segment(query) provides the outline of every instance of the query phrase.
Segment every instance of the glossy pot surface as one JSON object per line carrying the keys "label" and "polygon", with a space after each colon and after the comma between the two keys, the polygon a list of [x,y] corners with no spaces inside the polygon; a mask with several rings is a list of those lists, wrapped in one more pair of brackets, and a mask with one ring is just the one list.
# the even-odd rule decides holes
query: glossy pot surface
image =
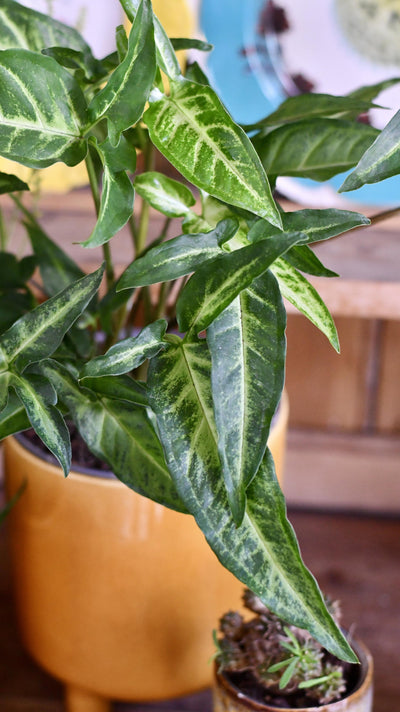
{"label": "glossy pot surface", "polygon": [[[5,442],[6,487],[10,498],[25,481],[26,487],[9,518],[11,550],[18,616],[23,640],[27,649],[40,665],[67,684],[114,699],[153,700],[187,694],[211,684],[212,666],[208,663],[213,651],[211,633],[219,616],[228,608],[239,606],[243,586],[219,564],[191,516],[173,512],[135,493],[115,479],[105,479],[72,472],[66,479],[59,468],[35,456],[12,437]],[[286,399],[271,435],[270,445],[280,472],[288,413]]]}

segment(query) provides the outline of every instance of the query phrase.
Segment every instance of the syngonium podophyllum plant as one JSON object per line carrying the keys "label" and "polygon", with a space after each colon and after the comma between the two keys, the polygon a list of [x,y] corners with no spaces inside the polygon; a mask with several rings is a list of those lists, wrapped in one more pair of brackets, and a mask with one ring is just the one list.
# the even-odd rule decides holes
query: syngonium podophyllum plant
{"label": "syngonium podophyllum plant", "polygon": [[[150,0],[120,0],[132,25],[128,38],[123,27],[116,28],[116,52],[99,61],[76,31],[9,0],[2,0],[0,11],[0,155],[37,170],[60,161],[71,167],[85,160],[97,218],[91,235],[81,235],[83,249],[102,245],[105,264],[88,276],[47,236],[21,196],[27,186],[13,175],[1,175],[0,189],[11,196],[21,213],[33,253],[17,260],[3,232],[0,271],[0,437],[32,427],[68,474],[70,467],[70,439],[65,417],[73,421],[91,450],[130,488],[166,506],[193,515],[219,560],[282,618],[311,632],[334,655],[354,662],[354,655],[327,610],[315,580],[303,564],[266,443],[272,417],[279,402],[284,380],[285,352],[285,297],[305,313],[338,349],[338,339],[331,316],[304,273],[330,276],[309,246],[370,222],[362,215],[341,209],[287,211],[274,200],[271,190],[280,174],[324,180],[361,162],[343,186],[347,190],[399,171],[399,118],[381,133],[356,118],[370,109],[374,98],[389,82],[341,97],[316,94],[291,98],[266,119],[245,130],[232,120],[196,63],[183,75],[174,50],[200,44],[189,40],[170,40],[153,13]],[[128,222],[136,257],[116,280],[109,240]],[[153,170],[154,152],[160,151],[185,180],[179,181]],[[150,205],[165,217],[162,232],[151,245],[147,239]],[[36,265],[40,271],[44,300],[38,298],[29,281]],[[142,304],[144,317],[141,333],[133,330],[134,315]],[[171,218],[180,219],[174,237],[169,229]],[[138,154],[144,170],[136,169]]]}

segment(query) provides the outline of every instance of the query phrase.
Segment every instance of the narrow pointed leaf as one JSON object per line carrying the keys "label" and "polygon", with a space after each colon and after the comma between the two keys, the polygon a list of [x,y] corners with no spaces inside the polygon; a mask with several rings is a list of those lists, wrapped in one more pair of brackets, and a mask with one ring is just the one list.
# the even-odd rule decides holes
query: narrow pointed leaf
{"label": "narrow pointed leaf", "polygon": [[118,478],[136,492],[177,511],[186,511],[173,483],[166,466],[162,448],[144,408],[127,402],[104,397],[100,398],[86,388],[80,388],[66,369],[54,361],[46,361],[42,368],[57,390],[59,397],[67,406],[70,414],[91,451],[106,462]]}
{"label": "narrow pointed leaf", "polygon": [[324,181],[355,166],[360,158],[373,142],[380,131],[360,122],[321,118],[305,120],[283,126],[272,131],[262,138],[255,138],[253,142],[264,168],[270,177],[289,176],[308,178],[318,181]]}
{"label": "narrow pointed leaf", "polygon": [[100,212],[95,226],[91,234],[87,240],[81,243],[84,247],[91,248],[100,246],[106,243],[127,223],[133,212],[134,194],[133,186],[126,172],[122,171],[114,173],[106,163],[104,166],[103,183],[101,197]]}
{"label": "narrow pointed leaf", "polygon": [[125,375],[118,376],[85,377],[83,381],[84,387],[93,391],[98,395],[125,401],[146,407],[148,406],[148,397],[146,384],[135,380],[129,376]]}
{"label": "narrow pointed leaf", "polygon": [[400,77],[394,77],[375,84],[363,86],[349,93],[348,96],[366,101],[372,101],[376,97],[383,91],[400,82]]}
{"label": "narrow pointed leaf", "polygon": [[122,132],[138,121],[141,117],[153,84],[156,70],[156,60],[152,9],[150,0],[142,0],[130,32],[128,50],[122,62],[113,73],[105,86],[94,98],[89,107],[90,121],[95,122],[103,117],[107,117],[110,139],[112,144],[117,145]]}
{"label": "narrow pointed leaf", "polygon": [[41,13],[11,0],[2,0],[0,7],[0,49],[18,48],[29,49],[39,53],[45,48],[57,46],[69,48],[81,52],[88,57],[91,53],[89,47],[77,30],[56,20],[48,15]]}
{"label": "narrow pointed leaf", "polygon": [[355,169],[346,179],[338,191],[342,192],[354,190],[366,184],[374,183],[388,178],[400,172],[400,111],[398,111],[372,145],[361,158]]}
{"label": "narrow pointed leaf", "polygon": [[99,356],[86,363],[80,377],[84,380],[86,376],[94,377],[125,374],[137,367],[147,359],[153,357],[158,351],[164,347],[164,343],[163,338],[167,327],[167,323],[163,318],[143,328],[143,329],[137,337],[130,337],[119,342],[110,348],[105,355]]}
{"label": "narrow pointed leaf", "polygon": [[[20,49],[0,51],[0,118],[1,122],[0,143],[0,154],[32,168],[42,168],[61,160],[71,167],[84,159],[87,149],[86,141],[83,137],[83,129],[87,120],[86,102],[80,87],[70,73],[50,57]],[[57,95],[57,102],[52,98]]]}
{"label": "narrow pointed leaf", "polygon": [[278,280],[282,295],[290,302],[314,324],[328,339],[338,353],[340,350],[339,342],[336,328],[332,317],[328,309],[322,299],[314,288],[303,275],[302,275],[284,259],[278,259],[271,268],[272,271]]}
{"label": "narrow pointed leaf", "polygon": [[168,464],[179,494],[222,563],[283,619],[308,630],[328,649],[340,656],[352,661],[356,659],[343,636],[328,613],[317,584],[302,562],[295,536],[286,516],[283,496],[275,477],[272,459],[267,451],[259,473],[248,488],[248,506],[242,526],[237,528],[231,514],[221,473],[216,442],[215,425],[213,421],[210,379],[211,362],[206,341],[200,341],[193,344],[175,344],[151,361],[149,372],[150,401],[155,413]]}
{"label": "narrow pointed leaf", "polygon": [[95,272],[80,279],[21,318],[10,327],[0,338],[0,349],[8,363],[16,362],[20,370],[29,363],[45,358],[53,353],[61,342],[64,335],[72,325],[85,308],[97,291],[102,277],[103,266]]}
{"label": "narrow pointed leaf", "polygon": [[[161,69],[170,78],[175,79],[181,75],[180,66],[171,42],[168,37],[164,29],[156,16],[154,16],[154,31],[157,55],[157,61]],[[134,22],[140,7],[140,0],[120,0],[121,3],[130,21]]]}
{"label": "narrow pointed leaf", "polygon": [[189,330],[198,333],[209,326],[212,322],[233,300],[243,289],[250,285],[253,280],[267,270],[273,262],[295,244],[303,240],[302,232],[301,233],[281,234],[248,246],[231,253],[226,253],[205,264],[200,266],[185,286],[177,302],[177,318],[180,331],[185,332]]}
{"label": "narrow pointed leaf", "polygon": [[236,220],[228,219],[220,222],[215,229],[207,233],[187,234],[173,238],[160,245],[150,249],[144,256],[137,259],[126,269],[118,284],[118,290],[172,280],[190,273],[196,269],[202,263],[212,259],[222,253],[221,241],[229,240],[236,232],[238,225]]}
{"label": "narrow pointed leaf", "polygon": [[159,92],[150,97],[151,103],[144,115],[144,120],[148,127],[152,141],[167,158],[190,182],[214,196],[224,201],[244,208],[271,221],[275,225],[280,226],[280,216],[272,196],[267,177],[248,137],[233,121],[220,102],[217,96],[211,88],[182,78],[178,81],[171,81],[171,94],[167,96]]}
{"label": "narrow pointed leaf", "polygon": [[135,178],[134,185],[137,193],[148,202],[151,206],[165,215],[172,218],[185,216],[196,201],[190,189],[186,185],[160,173],[151,171],[140,174]]}
{"label": "narrow pointed leaf", "polygon": [[316,117],[339,118],[355,117],[362,113],[365,113],[375,106],[370,100],[355,96],[340,96],[318,93],[307,93],[289,97],[283,101],[277,109],[257,123],[247,127],[247,129],[261,129],[264,127],[269,127],[278,126]]}
{"label": "narrow pointed leaf", "polygon": [[47,447],[59,461],[65,476],[69,473],[71,462],[71,449],[69,433],[61,414],[54,406],[55,398],[49,397],[49,390],[50,384],[43,376],[25,373],[23,377],[13,374],[11,383],[24,407],[32,427]]}
{"label": "narrow pointed leaf", "polygon": [[214,408],[218,437],[218,448],[229,501],[236,524],[240,525],[245,513],[246,489],[256,474],[266,449],[270,423],[279,402],[283,386],[286,345],[285,335],[286,315],[276,280],[268,270],[259,277],[232,302],[208,328],[207,335],[212,361],[212,387]]}
{"label": "narrow pointed leaf", "polygon": [[0,440],[4,439],[4,438],[32,427],[25,409],[14,390],[10,390],[8,397],[8,402],[5,408],[0,413]]}
{"label": "narrow pointed leaf", "polygon": [[23,181],[14,175],[1,172],[0,175],[0,194],[4,194],[16,191],[24,191],[29,190],[29,186]]}
{"label": "narrow pointed leaf", "polygon": [[311,248],[306,245],[299,246],[295,246],[288,251],[285,256],[285,260],[291,264],[294,267],[302,272],[316,276],[331,277],[338,277],[339,275],[335,272],[325,267]]}
{"label": "narrow pointed leaf", "polygon": [[[347,210],[333,209],[305,209],[297,211],[282,213],[282,223],[284,232],[291,232],[300,231],[306,234],[308,244],[325,240],[355,228],[365,226],[370,224],[370,220],[365,216],[359,213]],[[275,229],[268,222],[259,220],[250,228],[248,235],[249,242],[254,242],[277,233]]]}

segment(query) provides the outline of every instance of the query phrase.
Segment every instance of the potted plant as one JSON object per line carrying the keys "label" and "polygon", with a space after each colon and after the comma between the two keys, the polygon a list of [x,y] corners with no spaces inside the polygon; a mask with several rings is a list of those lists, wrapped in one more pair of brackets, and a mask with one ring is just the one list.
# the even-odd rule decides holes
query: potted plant
{"label": "potted plant", "polygon": [[[33,428],[67,475],[71,465],[69,420],[94,454],[151,507],[153,521],[174,514],[191,523],[193,517],[219,561],[284,620],[308,630],[329,652],[354,663],[357,658],[326,607],[317,584],[302,562],[267,444],[271,422],[282,394],[285,362],[285,296],[315,323],[338,349],[337,332],[328,310],[303,273],[332,276],[308,246],[370,222],[360,213],[335,209],[286,212],[272,195],[277,175],[296,175],[324,180],[361,162],[344,188],[397,173],[397,119],[382,133],[357,119],[389,81],[340,98],[317,94],[289,99],[272,115],[245,130],[232,120],[196,63],[183,74],[174,49],[208,46],[193,40],[169,39],[153,12],[150,0],[120,0],[132,25],[128,38],[122,26],[116,32],[117,52],[99,61],[77,32],[11,0],[4,0],[0,12],[0,115],[0,155],[37,170],[61,161],[72,167],[85,160],[97,217],[91,234],[82,241],[83,248],[102,247],[105,263],[88,276],[46,235],[20,196],[27,186],[13,175],[1,175],[1,191],[8,192],[21,212],[33,252],[19,261],[9,248],[1,254],[0,438]],[[35,624],[42,635],[51,607],[67,625],[62,647],[70,665],[80,652],[92,672],[99,644],[89,645],[87,627],[69,648],[67,640],[77,608],[77,575],[71,572],[62,607],[55,593],[56,570],[36,590],[29,577],[41,572],[35,552],[43,551],[39,536],[46,522],[60,521],[59,501],[70,490],[51,464],[57,495],[50,494],[47,480],[28,487],[12,513],[15,522],[23,501],[34,503],[36,538],[20,547],[18,565],[25,591],[20,606],[27,641]],[[84,575],[88,616],[101,593],[93,573],[103,566],[111,578],[124,579],[113,567],[118,557],[110,548],[106,522],[123,542],[127,531],[141,521],[125,489],[125,514],[111,514],[114,490],[107,484],[105,504],[94,518],[103,525],[100,541],[87,530],[82,540],[74,539],[75,515],[67,519],[73,503],[82,520],[91,512],[93,500],[84,494],[88,479],[78,475],[79,489],[64,510],[67,530],[48,539],[59,572],[70,570],[85,547],[105,554],[100,567]],[[124,224],[130,225],[136,257],[120,276],[115,273],[109,241]],[[37,607],[45,596],[48,605],[42,618],[23,611],[23,599],[35,589]],[[103,605],[118,648],[127,635],[117,623],[111,599]],[[154,170],[153,161],[156,150],[184,177],[181,181]],[[150,208],[164,216],[163,229],[151,245],[147,240]],[[29,282],[36,265],[40,271],[45,300],[38,299]],[[117,607],[138,601],[137,608],[143,610],[139,584]],[[173,576],[162,576],[156,594],[164,602]],[[93,692],[95,683],[76,679],[68,672],[68,684]],[[12,473],[17,442],[7,442],[8,473]],[[119,664],[109,650],[108,659],[115,680]],[[53,646],[60,638],[53,627],[45,633]],[[30,455],[24,476],[37,469]],[[173,237],[169,229],[174,218],[181,221]],[[60,543],[74,541],[63,557]],[[123,548],[122,567],[133,558]],[[175,546],[186,537],[170,533]],[[139,563],[145,579],[148,556]],[[135,317],[142,312],[140,334]],[[163,618],[171,626],[172,612]],[[156,544],[152,551],[158,564]]]}
{"label": "potted plant", "polygon": [[[359,642],[351,640],[360,660],[360,666],[355,666],[338,659],[327,652],[307,631],[291,626],[274,614],[249,590],[245,589],[243,600],[245,608],[253,614],[245,619],[241,613],[230,611],[224,614],[219,621],[219,635],[214,633],[217,650],[215,663],[214,708],[217,712],[246,712],[250,709],[267,712],[279,709],[322,709],[337,712],[348,710],[352,712],[368,712],[372,711],[373,673],[373,662],[369,651]],[[336,622],[340,625],[340,610],[338,601],[326,602]]]}

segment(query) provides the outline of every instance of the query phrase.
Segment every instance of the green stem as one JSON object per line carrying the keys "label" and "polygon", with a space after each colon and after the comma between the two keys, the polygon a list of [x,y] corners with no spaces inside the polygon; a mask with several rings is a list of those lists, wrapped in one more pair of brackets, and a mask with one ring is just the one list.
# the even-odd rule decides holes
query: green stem
{"label": "green stem", "polygon": [[7,247],[7,230],[6,230],[4,218],[2,209],[0,207],[0,249],[1,251],[5,251]]}
{"label": "green stem", "polygon": [[[136,236],[135,244],[137,257],[143,252],[146,246],[148,231],[150,210],[150,206],[148,202],[142,199],[141,211],[138,230]],[[149,141],[143,150],[144,160],[144,173],[153,170],[154,158],[154,153],[153,146]]]}
{"label": "green stem", "polygon": [[[93,162],[89,151],[85,160],[91,190],[97,218],[99,216],[101,201],[98,180]],[[109,243],[107,243],[102,246],[103,254],[106,265],[106,279],[108,288],[110,288],[114,281],[114,271],[111,254]]]}

